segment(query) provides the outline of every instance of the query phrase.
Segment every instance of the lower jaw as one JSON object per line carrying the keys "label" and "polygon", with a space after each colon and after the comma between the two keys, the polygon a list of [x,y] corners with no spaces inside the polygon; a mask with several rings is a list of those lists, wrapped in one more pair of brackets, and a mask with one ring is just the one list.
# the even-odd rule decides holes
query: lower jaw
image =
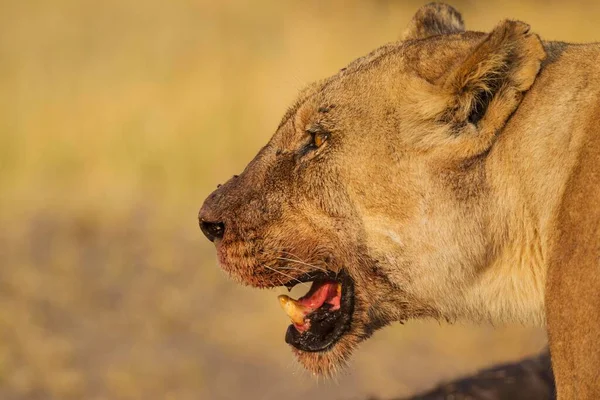
{"label": "lower jaw", "polygon": [[292,346],[292,351],[296,356],[298,361],[309,373],[320,376],[327,377],[331,377],[337,373],[340,369],[345,367],[349,361],[352,352],[359,344],[362,340],[357,336],[350,334],[343,336],[326,350],[318,352],[306,352],[298,349]]}

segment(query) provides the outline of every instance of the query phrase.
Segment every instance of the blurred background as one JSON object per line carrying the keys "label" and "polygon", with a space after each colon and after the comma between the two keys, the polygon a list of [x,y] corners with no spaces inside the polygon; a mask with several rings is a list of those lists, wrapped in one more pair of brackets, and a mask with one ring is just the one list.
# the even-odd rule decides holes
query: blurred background
{"label": "blurred background", "polygon": [[[273,132],[288,105],[307,82],[330,75],[354,59],[398,37],[421,2],[384,0],[364,1],[191,0],[17,1],[1,0],[0,5],[0,399],[363,399],[372,395],[384,397],[408,395],[486,366],[539,352],[546,342],[541,329],[440,324],[432,322],[414,322],[381,330],[356,353],[351,367],[332,381],[317,380],[300,369],[283,339],[288,322],[275,299],[280,290],[257,291],[235,285],[219,270],[212,245],[202,237],[195,217],[203,200],[215,186],[241,170]],[[525,20],[544,38],[578,42],[600,40],[599,3],[512,0],[503,2],[453,1],[470,29],[488,31],[505,16]]]}

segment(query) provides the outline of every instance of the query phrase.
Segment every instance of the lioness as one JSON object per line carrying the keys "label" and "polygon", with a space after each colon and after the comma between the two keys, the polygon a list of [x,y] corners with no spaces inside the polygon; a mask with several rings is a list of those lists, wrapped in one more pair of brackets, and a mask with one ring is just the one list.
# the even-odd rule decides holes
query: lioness
{"label": "lioness", "polygon": [[489,33],[465,32],[460,14],[448,5],[429,4],[418,11],[400,42],[386,45],[349,64],[338,73],[305,89],[283,118],[274,136],[240,175],[229,180],[207,198],[199,213],[200,228],[215,244],[221,266],[240,282],[257,287],[293,286],[301,282],[313,282],[309,292],[298,300],[280,295],[280,302],[292,320],[285,337],[302,364],[313,373],[328,374],[346,361],[358,344],[384,325],[411,318],[462,319],[500,323],[510,321],[547,326],[559,399],[600,399],[600,245],[600,46],[541,41],[524,22],[506,20]]}

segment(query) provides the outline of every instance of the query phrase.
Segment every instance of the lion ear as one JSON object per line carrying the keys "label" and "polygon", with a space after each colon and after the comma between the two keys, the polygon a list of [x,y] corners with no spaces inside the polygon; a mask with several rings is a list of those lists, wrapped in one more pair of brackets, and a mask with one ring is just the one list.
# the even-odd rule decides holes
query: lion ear
{"label": "lion ear", "polygon": [[532,85],[540,69],[541,63],[547,55],[538,36],[529,32],[529,26],[521,22],[508,20],[501,23],[460,62],[451,71],[443,83],[442,91],[448,95],[448,107],[442,119],[452,124],[456,134],[466,129],[471,132],[476,131],[477,135],[465,135],[472,138],[476,137],[480,144],[470,143],[484,152],[491,144],[496,133],[503,126],[519,104],[524,94]]}
{"label": "lion ear", "polygon": [[402,36],[403,40],[423,39],[432,36],[438,35],[460,33],[465,31],[463,20],[461,14],[451,6],[440,3],[430,3],[420,8],[414,16]]}

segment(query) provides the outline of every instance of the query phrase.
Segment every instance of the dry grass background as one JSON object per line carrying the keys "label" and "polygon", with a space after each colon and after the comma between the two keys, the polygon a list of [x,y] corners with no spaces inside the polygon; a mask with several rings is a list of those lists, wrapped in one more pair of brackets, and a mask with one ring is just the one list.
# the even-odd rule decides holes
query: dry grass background
{"label": "dry grass background", "polygon": [[[214,252],[197,227],[196,214],[203,199],[218,184],[241,169],[273,132],[286,107],[303,84],[332,73],[355,58],[398,36],[421,1],[349,1],[201,0],[3,1],[0,8],[0,399],[357,399],[372,395],[405,395],[481,367],[536,352],[545,344],[541,330],[513,327],[446,326],[428,322],[411,323],[382,330],[356,354],[351,368],[332,382],[319,382],[299,370],[282,338],[288,323],[275,298],[278,291],[255,291],[233,285],[217,267]],[[587,42],[600,38],[598,3],[511,0],[503,3],[455,1],[471,29],[490,30],[503,16],[523,19],[545,38]]]}

